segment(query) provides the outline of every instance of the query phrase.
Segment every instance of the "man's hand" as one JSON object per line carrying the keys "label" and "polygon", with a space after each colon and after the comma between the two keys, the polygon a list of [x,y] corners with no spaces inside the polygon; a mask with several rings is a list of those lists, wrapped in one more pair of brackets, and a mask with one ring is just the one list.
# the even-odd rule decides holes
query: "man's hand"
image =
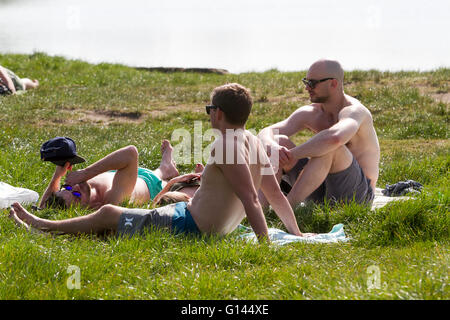
{"label": "man's hand", "polygon": [[[280,168],[281,169],[288,168],[292,167],[295,163],[295,159],[289,149],[283,146],[277,145],[272,145],[267,147],[267,154],[269,157],[269,159],[274,170],[274,172],[278,172]],[[278,156],[278,159],[277,159],[271,155],[275,152]]]}
{"label": "man's hand", "polygon": [[294,159],[290,151],[290,150],[283,146],[280,146],[279,151],[279,164],[280,168],[284,168],[288,166],[292,163]]}
{"label": "man's hand", "polygon": [[85,172],[82,168],[81,170],[78,170],[71,172],[68,173],[65,180],[65,184],[72,186],[73,186],[82,182],[84,182],[89,179],[86,178]]}
{"label": "man's hand", "polygon": [[175,183],[182,182],[186,182],[196,180],[198,179],[199,181],[201,178],[202,173],[188,173],[190,174],[181,175],[177,177],[171,179],[170,182]]}
{"label": "man's hand", "polygon": [[66,162],[64,166],[62,166],[56,165],[54,176],[57,177],[61,178],[67,174],[67,172],[72,170],[72,165],[68,162]]}

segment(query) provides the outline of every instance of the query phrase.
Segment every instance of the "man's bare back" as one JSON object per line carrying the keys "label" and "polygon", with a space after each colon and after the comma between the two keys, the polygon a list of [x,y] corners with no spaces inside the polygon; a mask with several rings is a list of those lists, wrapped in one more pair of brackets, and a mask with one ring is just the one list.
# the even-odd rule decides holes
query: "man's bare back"
{"label": "man's bare back", "polygon": [[[234,191],[233,188],[219,167],[217,163],[210,163],[205,166],[201,185],[188,207],[200,230],[207,233],[214,233],[223,235],[228,233],[235,229],[245,216],[245,210],[243,204]],[[263,155],[265,154],[264,150],[259,139],[248,131],[243,131],[245,142],[239,144],[238,150],[243,153],[241,155],[250,170],[251,177],[251,181],[255,190],[260,188],[262,178],[261,173],[264,166],[258,157],[253,157],[257,159],[257,163],[251,163],[250,152],[258,152]],[[218,138],[213,145],[213,149],[220,148],[227,143]],[[236,164],[227,164],[231,166]]]}

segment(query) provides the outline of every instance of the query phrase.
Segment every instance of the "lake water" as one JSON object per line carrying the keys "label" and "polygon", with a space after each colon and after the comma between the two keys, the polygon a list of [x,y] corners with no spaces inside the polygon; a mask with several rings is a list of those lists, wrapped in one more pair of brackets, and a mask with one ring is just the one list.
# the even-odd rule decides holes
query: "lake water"
{"label": "lake water", "polygon": [[79,59],[94,63],[105,62],[115,62],[133,66],[151,67],[220,68],[236,73],[251,71],[262,71],[274,68],[284,71],[306,70],[317,58],[327,57],[339,60],[346,70],[356,69],[405,70],[426,70],[450,66],[450,18],[450,1],[391,0],[387,1],[327,0],[306,1],[284,0],[269,1],[259,0],[220,1],[192,0],[166,0],[160,1],[138,0],[117,1],[105,0],[0,0],[0,53],[30,53],[37,51]]}

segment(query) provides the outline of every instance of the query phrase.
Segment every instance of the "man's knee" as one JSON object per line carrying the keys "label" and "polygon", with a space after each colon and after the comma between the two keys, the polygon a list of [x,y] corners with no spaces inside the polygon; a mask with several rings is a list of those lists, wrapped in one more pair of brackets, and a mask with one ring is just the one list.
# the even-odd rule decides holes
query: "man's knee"
{"label": "man's knee", "polygon": [[344,145],[335,150],[331,155],[332,157],[332,161],[330,171],[330,173],[339,172],[344,170],[348,168],[351,164],[353,160],[353,155],[349,149]]}
{"label": "man's knee", "polygon": [[99,208],[97,212],[97,216],[102,219],[119,216],[122,211],[122,208],[114,205],[108,204],[106,204]]}
{"label": "man's knee", "polygon": [[102,228],[107,229],[114,229],[117,225],[119,221],[121,215],[123,211],[123,208],[109,204],[106,204],[101,207],[96,213],[96,222],[98,226],[102,226]]}

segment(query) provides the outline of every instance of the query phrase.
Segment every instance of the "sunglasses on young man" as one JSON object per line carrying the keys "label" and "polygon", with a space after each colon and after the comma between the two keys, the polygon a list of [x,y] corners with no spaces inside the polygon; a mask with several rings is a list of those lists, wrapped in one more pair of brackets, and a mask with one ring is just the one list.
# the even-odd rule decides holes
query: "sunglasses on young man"
{"label": "sunglasses on young man", "polygon": [[325,81],[334,79],[336,78],[325,78],[318,80],[303,78],[302,81],[304,85],[310,87],[312,89],[314,89],[316,86],[318,84]]}
{"label": "sunglasses on young man", "polygon": [[76,191],[73,191],[73,187],[69,185],[63,185],[61,188],[61,190],[65,190],[69,191],[76,197],[81,198],[81,193]]}
{"label": "sunglasses on young man", "polygon": [[209,116],[211,109],[220,109],[220,107],[212,105],[208,105],[204,108],[206,108],[206,112]]}

